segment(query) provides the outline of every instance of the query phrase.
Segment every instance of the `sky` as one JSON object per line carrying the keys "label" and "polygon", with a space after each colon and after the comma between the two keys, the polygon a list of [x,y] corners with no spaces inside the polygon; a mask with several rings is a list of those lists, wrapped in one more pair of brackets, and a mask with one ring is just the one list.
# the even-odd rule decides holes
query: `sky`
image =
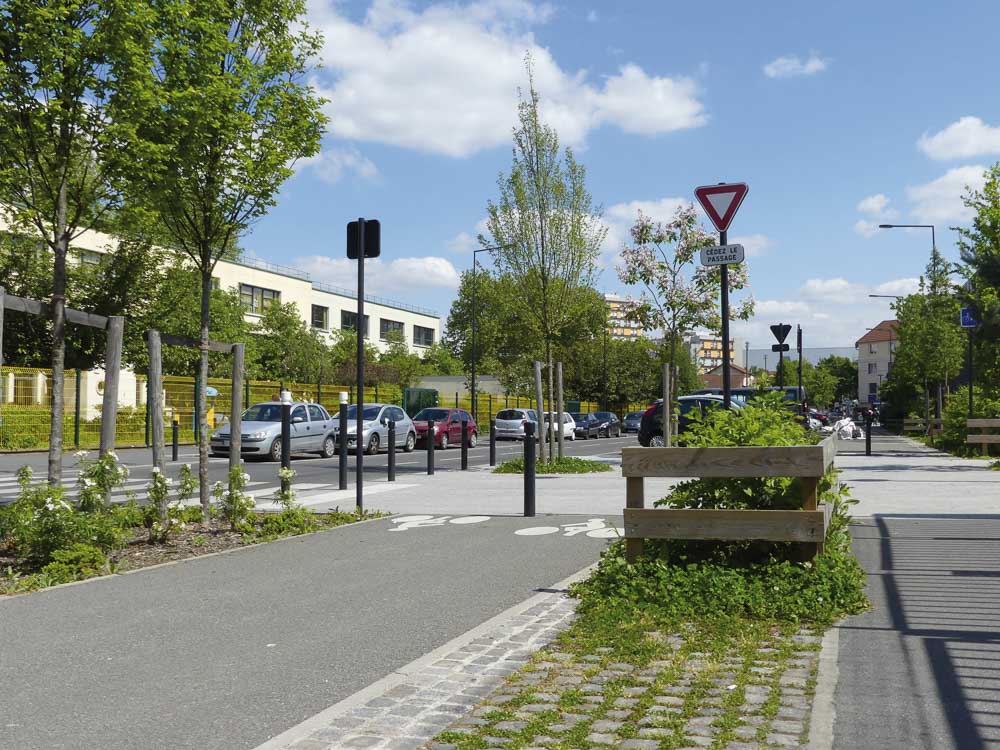
{"label": "sky", "polygon": [[729,241],[744,243],[757,314],[731,331],[757,348],[770,345],[770,323],[802,324],[806,347],[850,346],[880,320],[891,317],[888,301],[867,296],[914,292],[932,247],[929,230],[879,230],[878,223],[935,224],[938,246],[948,259],[957,260],[954,227],[971,218],[961,199],[966,187],[980,188],[984,169],[1000,159],[1000,50],[987,31],[1000,25],[1000,3],[970,0],[961,3],[861,2],[676,3],[663,0],[604,2],[501,0],[438,2],[309,0],[309,22],[325,35],[320,64],[310,75],[330,119],[320,155],[297,165],[273,209],[242,242],[248,253],[307,271],[318,280],[354,289],[356,268],[345,256],[345,224],[360,216],[381,221],[382,257],[367,264],[366,292],[436,309],[445,317],[484,224],[487,201],[497,197],[497,176],[509,167],[519,88],[526,87],[524,56],[531,52],[544,117],[587,168],[587,182],[608,231],[598,264],[600,291],[637,295],[617,280],[618,255],[638,211],[664,221],[702,184],[745,181],[751,189],[729,230]]}

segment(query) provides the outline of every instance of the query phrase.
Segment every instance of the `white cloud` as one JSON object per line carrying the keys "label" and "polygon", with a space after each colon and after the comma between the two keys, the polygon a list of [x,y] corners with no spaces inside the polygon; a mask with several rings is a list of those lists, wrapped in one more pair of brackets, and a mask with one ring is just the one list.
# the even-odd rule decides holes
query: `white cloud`
{"label": "white cloud", "polygon": [[590,23],[596,23],[598,20],[598,15],[596,10],[591,10],[587,13],[586,20]]}
{"label": "white cloud", "polygon": [[829,61],[820,57],[815,53],[811,53],[809,57],[804,60],[796,55],[780,57],[765,65],[762,71],[770,78],[783,78],[801,76],[809,76],[821,72],[827,68]]}
{"label": "white cloud", "polygon": [[952,169],[933,181],[921,185],[906,187],[907,198],[914,204],[911,213],[914,218],[923,223],[934,224],[944,224],[950,222],[966,222],[973,218],[974,212],[963,204],[962,199],[968,188],[979,191],[985,183],[985,168],[981,165],[970,165]]}
{"label": "white cloud", "polygon": [[872,238],[878,231],[878,222],[861,219],[854,224],[854,229],[856,233],[866,238]]}
{"label": "white cloud", "polygon": [[748,322],[733,321],[732,335],[747,339],[753,349],[764,348],[774,343],[768,325],[781,322],[802,325],[805,347],[849,347],[865,333],[865,329],[894,316],[890,307],[892,300],[869,298],[869,293],[904,295],[915,291],[920,280],[913,278],[892,279],[875,285],[839,277],[825,279],[808,279],[795,294],[785,299],[765,299],[756,301],[754,317]]}
{"label": "white cloud", "polygon": [[[415,292],[423,290],[456,290],[459,285],[459,273],[448,259],[435,256],[397,258],[387,262],[380,258],[366,261],[366,291],[373,294],[403,294],[413,299]],[[357,262],[348,259],[314,255],[296,258],[291,265],[306,272],[315,280],[350,289],[355,289],[357,280]]]}
{"label": "white cloud", "polygon": [[888,206],[890,199],[883,194],[879,193],[865,198],[860,201],[857,206],[857,211],[876,216],[881,216]]}
{"label": "white cloud", "polygon": [[760,233],[751,235],[730,237],[730,242],[734,244],[740,244],[744,246],[745,253],[747,257],[758,257],[765,254],[773,244],[769,237]]}
{"label": "white cloud", "polygon": [[459,158],[509,142],[516,115],[517,90],[525,86],[524,51],[532,53],[536,85],[542,97],[543,116],[567,145],[581,145],[590,131],[607,123],[633,133],[650,134],[700,126],[707,121],[696,84],[690,78],[654,76],[629,63],[598,85],[583,71],[563,71],[547,49],[536,44],[530,28],[549,20],[551,7],[522,0],[497,0],[460,4],[439,2],[417,11],[399,0],[376,0],[360,24],[343,17],[335,0],[311,0],[310,21],[324,33],[325,41],[321,55],[324,68],[317,73],[316,87],[329,99],[330,132],[345,139],[380,142]]}
{"label": "white cloud", "polygon": [[863,237],[870,238],[878,232],[878,224],[895,220],[899,215],[898,211],[889,207],[890,199],[881,192],[864,198],[857,205],[857,210],[871,218],[858,220],[854,226],[855,232]]}
{"label": "white cloud", "polygon": [[296,165],[299,170],[313,170],[322,181],[331,184],[335,183],[348,174],[353,174],[360,178],[369,180],[374,179],[379,175],[375,164],[353,147],[325,149],[315,156],[302,160]]}
{"label": "white cloud", "polygon": [[916,145],[931,159],[942,160],[1000,154],[1000,127],[988,125],[978,117],[965,116],[933,135],[923,134]]}

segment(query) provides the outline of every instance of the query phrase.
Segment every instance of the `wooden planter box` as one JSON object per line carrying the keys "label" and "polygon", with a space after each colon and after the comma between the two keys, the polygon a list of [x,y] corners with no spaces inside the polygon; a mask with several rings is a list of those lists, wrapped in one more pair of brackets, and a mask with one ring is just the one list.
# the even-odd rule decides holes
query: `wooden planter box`
{"label": "wooden planter box", "polygon": [[[989,430],[1000,430],[1000,419],[990,418],[976,418],[972,419],[968,419],[966,423],[968,433],[967,436],[967,444],[978,444],[982,445],[982,452],[984,456],[989,456],[989,445],[994,444],[1000,444],[1000,434],[989,434]],[[971,429],[978,429],[981,434],[972,434]]]}
{"label": "wooden planter box", "polygon": [[[836,451],[836,436],[832,435],[816,446],[687,448],[626,448],[622,450],[622,472],[626,479],[626,507],[624,517],[627,559],[632,563],[642,553],[643,539],[724,540],[757,540],[801,542],[811,544],[813,555],[821,551],[829,523],[829,508],[818,504],[817,490],[819,481],[833,464]],[[644,482],[645,477],[713,478],[797,477],[803,480],[802,510],[645,509]]]}

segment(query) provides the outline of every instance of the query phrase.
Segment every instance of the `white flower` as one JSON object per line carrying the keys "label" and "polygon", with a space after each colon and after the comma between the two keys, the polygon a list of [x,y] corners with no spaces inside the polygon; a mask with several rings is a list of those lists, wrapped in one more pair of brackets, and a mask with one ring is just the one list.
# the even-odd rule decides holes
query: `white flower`
{"label": "white flower", "polygon": [[110,450],[108,451],[107,451],[106,455],[112,458],[113,460],[118,461],[118,457],[115,451],[114,450]]}
{"label": "white flower", "polygon": [[88,488],[92,486],[93,484],[92,480],[86,477],[81,477],[81,483],[84,488]]}
{"label": "white flower", "polygon": [[189,471],[191,470],[191,465],[190,463],[186,463],[183,465],[186,470]]}
{"label": "white flower", "polygon": [[152,474],[156,475],[161,473],[161,471],[158,467],[154,466],[151,470]]}
{"label": "white flower", "polygon": [[78,458],[86,458],[88,455],[88,451],[84,450],[78,450],[74,455]]}
{"label": "white flower", "polygon": [[249,474],[245,473],[242,474],[242,479],[244,483],[245,483],[249,482],[251,478]]}

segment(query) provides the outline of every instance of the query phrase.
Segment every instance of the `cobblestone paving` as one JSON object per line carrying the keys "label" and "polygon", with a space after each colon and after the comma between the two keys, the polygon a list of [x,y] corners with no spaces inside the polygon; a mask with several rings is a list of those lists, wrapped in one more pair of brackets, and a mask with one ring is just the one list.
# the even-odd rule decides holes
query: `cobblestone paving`
{"label": "cobblestone paving", "polygon": [[426,746],[430,750],[459,750],[470,747],[503,750],[579,749],[674,750],[681,748],[714,748],[718,750],[756,750],[762,748],[797,748],[805,746],[811,703],[811,687],[818,661],[819,637],[803,630],[792,637],[772,635],[719,657],[692,650],[689,641],[680,634],[651,633],[647,636],[658,642],[657,657],[640,666],[612,660],[611,648],[598,648],[595,653],[577,655],[546,649],[471,712]]}
{"label": "cobblestone paving", "polygon": [[336,750],[359,748],[378,750],[416,750],[471,710],[527,662],[541,648],[548,645],[574,618],[575,602],[562,593],[553,592],[517,613],[492,630],[408,675],[403,681],[363,704],[341,713],[307,736],[284,746],[292,750]]}

